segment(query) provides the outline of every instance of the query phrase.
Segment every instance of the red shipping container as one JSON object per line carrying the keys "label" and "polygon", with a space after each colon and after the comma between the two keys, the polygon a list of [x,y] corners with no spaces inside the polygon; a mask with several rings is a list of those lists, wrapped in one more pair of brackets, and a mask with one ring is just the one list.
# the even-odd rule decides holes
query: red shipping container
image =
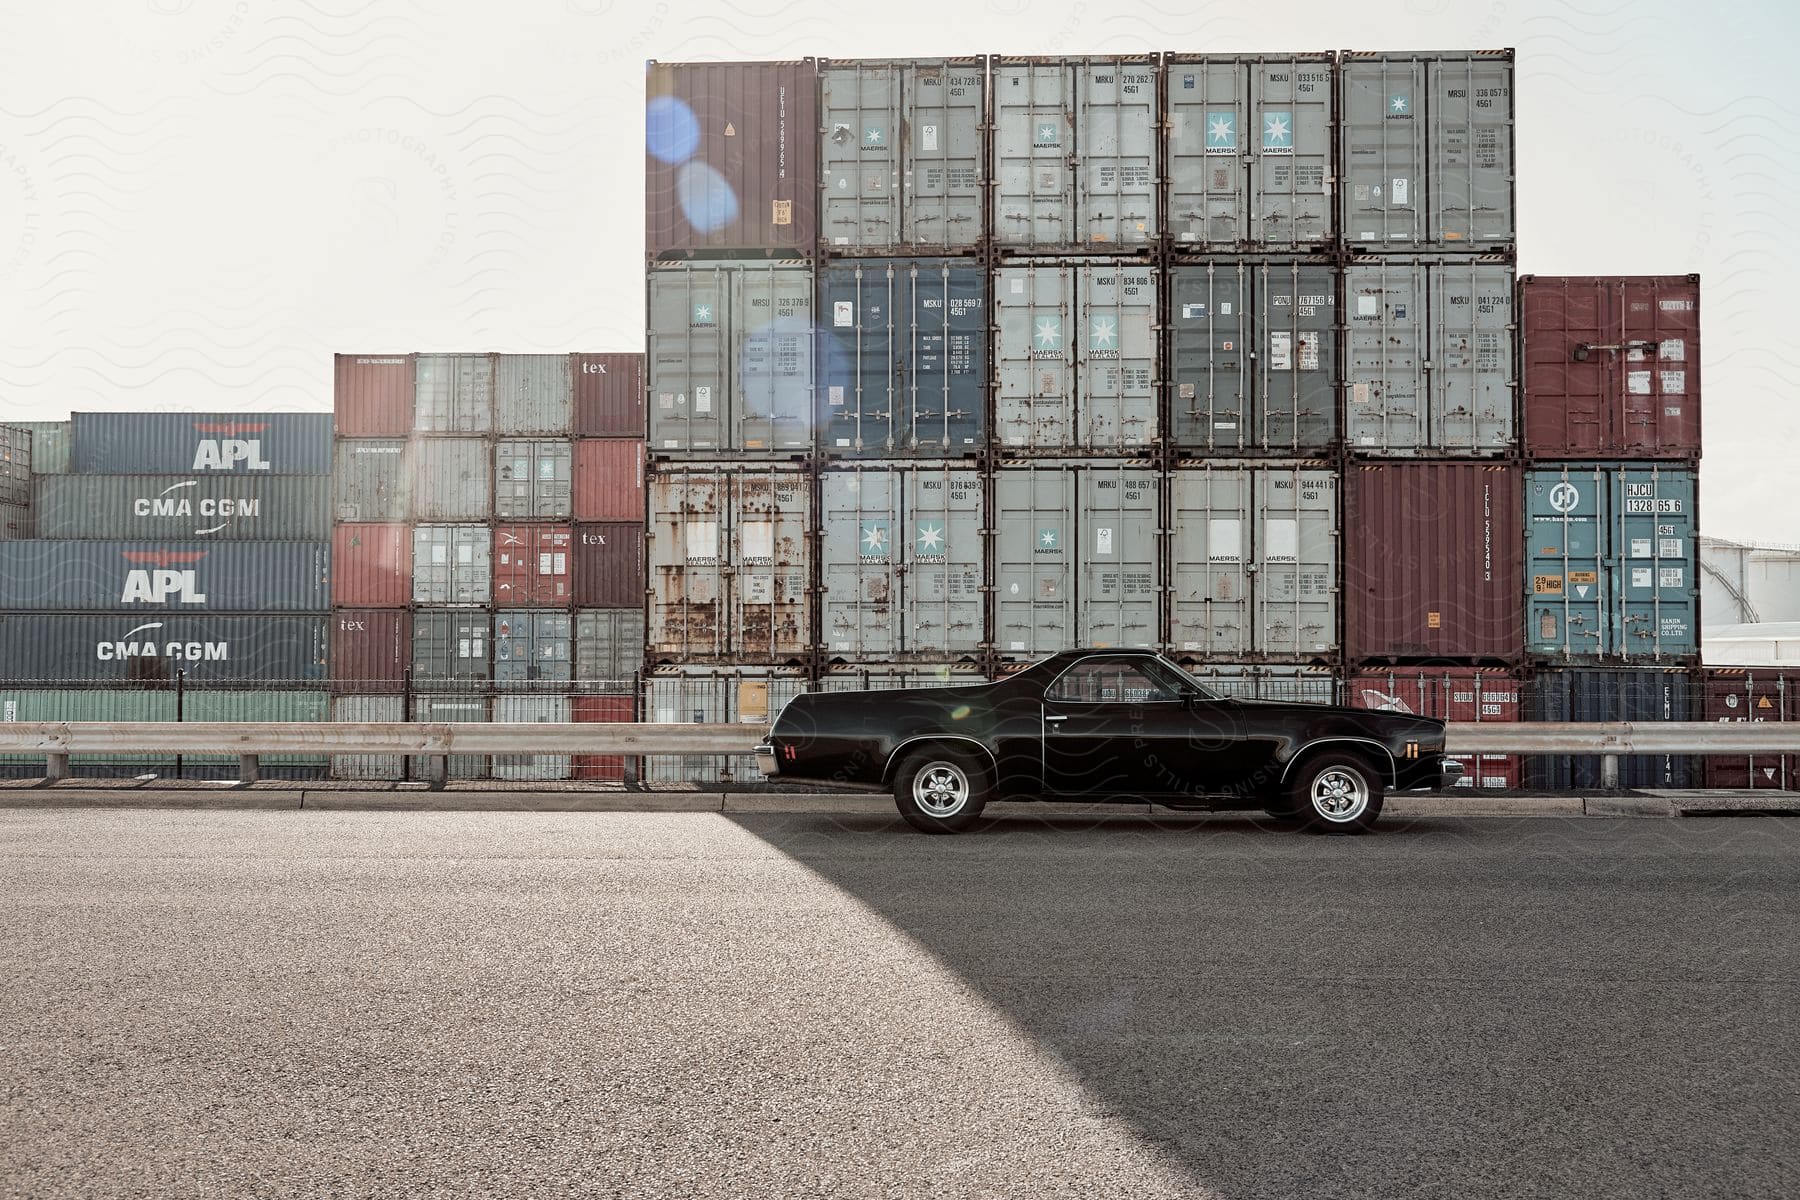
{"label": "red shipping container", "polygon": [[404,690],[405,673],[412,656],[412,621],[410,611],[395,609],[338,609],[332,613],[328,665],[329,687],[334,692],[351,694],[400,692]]}
{"label": "red shipping container", "polygon": [[569,607],[572,599],[572,559],[573,531],[570,525],[538,524],[506,524],[495,526],[493,542],[493,603],[495,608],[526,607]]}
{"label": "red shipping container", "polygon": [[1701,452],[1699,276],[1568,277],[1522,276],[1518,285],[1523,359],[1523,443],[1532,458],[1551,460],[1627,458],[1694,459]]}
{"label": "red shipping container", "polygon": [[1511,664],[1522,659],[1524,642],[1523,477],[1518,466],[1470,462],[1391,462],[1354,465],[1345,471],[1343,534],[1345,653],[1354,662],[1463,659]]}
{"label": "red shipping container", "polygon": [[[1458,722],[1516,722],[1522,720],[1522,678],[1517,672],[1461,667],[1418,666],[1351,673],[1347,685],[1351,707],[1400,712]],[[1522,776],[1520,756],[1500,754],[1450,755],[1465,766],[1465,775],[1457,786],[1476,788],[1519,788]]]}
{"label": "red shipping container", "polygon": [[644,355],[640,353],[578,353],[571,356],[571,373],[574,385],[574,418],[572,431],[575,437],[646,438],[646,397],[643,374]]}
{"label": "red shipping container", "polygon": [[640,608],[646,601],[645,525],[642,521],[579,524],[575,526],[574,588],[576,606],[583,608]]}
{"label": "red shipping container", "polygon": [[759,249],[799,251],[809,255],[816,250],[818,130],[816,62],[810,58],[799,61],[739,63],[650,63],[647,72],[646,137],[646,247],[650,257],[680,257],[701,250]]}
{"label": "red shipping container", "polygon": [[406,524],[339,524],[334,530],[331,570],[331,598],[334,605],[349,608],[404,608],[410,604],[412,589],[412,531]]}
{"label": "red shipping container", "polygon": [[[1704,668],[1704,719],[1711,721],[1783,722],[1800,719],[1800,668]],[[1739,757],[1709,755],[1704,759],[1707,787],[1800,790],[1800,754],[1770,754]]]}
{"label": "red shipping container", "polygon": [[581,439],[576,441],[574,455],[574,517],[580,521],[643,521],[646,514],[646,445],[643,440],[611,439]]}
{"label": "red shipping container", "polygon": [[[579,695],[572,698],[572,716],[575,723],[635,722],[633,695]],[[619,782],[625,778],[626,756],[578,755],[572,758],[572,779],[588,781]],[[634,776],[641,777],[641,760],[634,758]]]}
{"label": "red shipping container", "polygon": [[412,428],[414,416],[414,356],[409,354],[381,355],[339,355],[335,356],[334,385],[334,428],[337,435],[344,437],[386,437],[405,436]]}

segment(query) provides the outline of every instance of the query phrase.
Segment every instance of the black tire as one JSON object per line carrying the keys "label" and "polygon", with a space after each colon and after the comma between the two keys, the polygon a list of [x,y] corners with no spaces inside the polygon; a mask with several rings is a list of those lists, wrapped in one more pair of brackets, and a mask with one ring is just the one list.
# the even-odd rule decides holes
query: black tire
{"label": "black tire", "polygon": [[1359,834],[1368,831],[1379,818],[1384,798],[1383,776],[1365,759],[1353,753],[1327,752],[1303,759],[1289,775],[1286,786],[1286,805],[1310,830],[1335,834]]}
{"label": "black tire", "polygon": [[993,774],[986,763],[968,752],[939,748],[927,748],[909,753],[894,772],[893,787],[898,810],[905,821],[919,831],[935,834],[960,833],[974,826],[993,791]]}

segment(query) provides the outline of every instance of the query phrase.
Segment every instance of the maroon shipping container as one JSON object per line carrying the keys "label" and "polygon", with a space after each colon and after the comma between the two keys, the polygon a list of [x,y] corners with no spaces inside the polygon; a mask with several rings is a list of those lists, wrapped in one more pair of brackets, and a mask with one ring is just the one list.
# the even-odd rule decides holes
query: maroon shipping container
{"label": "maroon shipping container", "polygon": [[1518,283],[1523,359],[1523,443],[1532,458],[1560,460],[1626,458],[1694,459],[1701,452],[1699,276],[1568,277],[1522,276]]}
{"label": "maroon shipping container", "polygon": [[404,437],[412,428],[414,409],[414,356],[410,354],[378,355],[339,355],[335,356],[334,389],[334,427],[337,435],[345,437]]}
{"label": "maroon shipping container", "polygon": [[647,74],[646,143],[646,249],[651,258],[678,257],[704,250],[795,250],[810,254],[815,249],[818,145],[817,82],[815,60],[743,63],[649,63]]}
{"label": "maroon shipping container", "polygon": [[1523,657],[1523,480],[1518,466],[1463,462],[1391,462],[1354,465],[1345,471],[1343,532],[1345,653],[1353,662],[1401,662],[1411,660],[1458,660],[1515,663]]}
{"label": "maroon shipping container", "polygon": [[[1756,667],[1752,668],[1704,668],[1704,719],[1711,721],[1757,721],[1782,722],[1800,719],[1800,668],[1790,669]],[[1770,754],[1751,757],[1707,756],[1705,760],[1706,785],[1715,788],[1751,788],[1800,790],[1800,754]]]}
{"label": "maroon shipping container", "polygon": [[493,603],[496,608],[531,607],[570,607],[572,598],[572,561],[573,529],[567,524],[502,524],[495,527],[493,538]]}
{"label": "maroon shipping container", "polygon": [[576,437],[646,438],[646,396],[643,377],[644,355],[640,353],[578,353],[571,355],[571,373],[574,385],[574,415],[572,431]]}
{"label": "maroon shipping container", "polygon": [[[1459,722],[1514,722],[1522,720],[1522,676],[1513,671],[1457,667],[1413,667],[1351,673],[1347,686],[1351,707],[1408,713]],[[1465,775],[1457,786],[1475,788],[1517,788],[1521,782],[1520,756],[1501,754],[1450,755],[1465,766]]]}
{"label": "maroon shipping container", "polygon": [[[635,720],[633,695],[580,695],[572,698],[572,717],[576,723],[610,722],[631,722]],[[572,758],[572,778],[578,780],[616,782],[624,780],[626,760],[625,756],[579,755]]]}
{"label": "maroon shipping container", "polygon": [[404,608],[410,604],[412,589],[412,531],[404,524],[339,524],[334,530],[331,578],[331,598],[334,605],[350,608]]}
{"label": "maroon shipping container", "polygon": [[646,450],[644,441],[623,439],[580,439],[575,442],[574,463],[574,517],[580,521],[638,521],[646,518]]}
{"label": "maroon shipping container", "polygon": [[394,609],[337,609],[332,613],[328,665],[329,688],[334,692],[348,694],[375,693],[395,693],[404,690],[405,673],[412,656],[412,621],[410,611]]}
{"label": "maroon shipping container", "polygon": [[574,589],[576,606],[583,608],[638,608],[646,602],[645,524],[641,521],[579,524],[575,526]]}

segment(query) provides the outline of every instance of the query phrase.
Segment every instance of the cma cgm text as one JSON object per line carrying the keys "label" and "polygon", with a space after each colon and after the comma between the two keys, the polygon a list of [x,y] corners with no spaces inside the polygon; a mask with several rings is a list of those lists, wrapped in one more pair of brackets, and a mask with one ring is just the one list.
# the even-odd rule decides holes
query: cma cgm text
{"label": "cma cgm text", "polygon": [[101,641],[96,646],[96,658],[101,661],[115,661],[138,657],[165,658],[196,662],[201,661],[229,661],[229,642],[182,642],[128,641]]}
{"label": "cma cgm text", "polygon": [[197,514],[203,517],[256,517],[260,515],[260,499],[203,498],[196,502],[190,498],[144,497],[133,499],[133,514],[140,517],[177,518],[190,518]]}

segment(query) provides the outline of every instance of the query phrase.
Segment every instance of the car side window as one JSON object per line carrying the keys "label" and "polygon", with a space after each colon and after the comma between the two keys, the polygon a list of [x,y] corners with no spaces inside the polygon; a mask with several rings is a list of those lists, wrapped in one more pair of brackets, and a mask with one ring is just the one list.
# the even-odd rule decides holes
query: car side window
{"label": "car side window", "polygon": [[1055,702],[1105,704],[1127,704],[1177,700],[1179,696],[1130,660],[1111,660],[1101,659],[1081,663],[1065,672],[1054,682],[1046,698]]}

